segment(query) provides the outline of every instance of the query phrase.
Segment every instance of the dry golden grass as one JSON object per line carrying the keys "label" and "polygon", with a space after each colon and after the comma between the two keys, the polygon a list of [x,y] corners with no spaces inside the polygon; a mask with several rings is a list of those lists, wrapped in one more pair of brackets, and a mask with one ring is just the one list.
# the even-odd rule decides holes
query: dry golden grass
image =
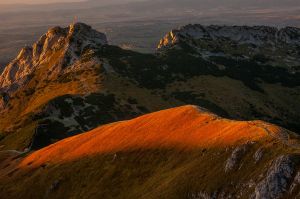
{"label": "dry golden grass", "polygon": [[[268,132],[259,125],[263,122],[251,122],[233,121],[220,118],[207,112],[200,111],[194,106],[186,106],[175,108],[146,115],[132,120],[110,124],[93,130],[87,133],[66,139],[36,152],[27,157],[22,163],[21,167],[30,164],[33,166],[38,166],[48,162],[58,163],[70,161],[78,159],[82,157],[122,151],[128,151],[142,149],[160,149],[176,148],[182,150],[193,150],[201,148],[224,148],[252,141],[258,141],[264,139],[269,136]],[[269,125],[266,128],[275,135],[280,133],[280,129],[275,126]]]}

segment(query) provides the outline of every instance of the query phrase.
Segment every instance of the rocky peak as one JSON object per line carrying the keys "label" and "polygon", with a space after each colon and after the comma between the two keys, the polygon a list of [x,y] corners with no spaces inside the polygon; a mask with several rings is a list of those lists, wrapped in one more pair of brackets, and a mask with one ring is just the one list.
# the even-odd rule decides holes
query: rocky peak
{"label": "rocky peak", "polygon": [[87,25],[82,23],[75,23],[66,28],[56,27],[52,28],[35,43],[31,46],[26,47],[22,49],[16,59],[15,59],[7,65],[0,76],[0,90],[10,90],[15,88],[24,83],[30,74],[39,67],[47,65],[50,72],[58,72],[67,66],[72,64],[77,61],[85,50],[98,48],[108,43],[105,34],[98,32]]}
{"label": "rocky peak", "polygon": [[194,40],[227,40],[241,44],[252,44],[257,46],[266,45],[278,45],[282,44],[295,45],[300,45],[300,29],[293,27],[288,27],[280,29],[274,27],[262,26],[220,26],[216,25],[204,26],[197,24],[193,25],[189,24],[178,29],[175,29],[168,33],[166,35],[160,42],[157,49],[162,49],[166,48],[171,47],[181,42],[188,42]]}
{"label": "rocky peak", "polygon": [[92,27],[83,23],[75,23],[77,24],[72,24],[69,26],[68,33],[68,37],[71,38],[84,39],[88,41],[94,41],[95,43],[95,45],[101,45],[109,43],[107,41],[106,35],[95,30],[91,28]]}

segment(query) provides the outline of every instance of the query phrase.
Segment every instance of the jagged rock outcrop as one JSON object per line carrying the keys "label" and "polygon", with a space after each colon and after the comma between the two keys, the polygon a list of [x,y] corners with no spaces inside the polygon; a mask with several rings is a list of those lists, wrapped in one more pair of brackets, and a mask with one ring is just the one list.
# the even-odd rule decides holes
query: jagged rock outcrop
{"label": "jagged rock outcrop", "polygon": [[255,153],[253,159],[254,157],[255,163],[257,163],[263,158],[264,152],[263,148],[258,149]]}
{"label": "jagged rock outcrop", "polygon": [[36,68],[47,67],[47,75],[49,76],[53,73],[59,73],[65,66],[73,64],[80,56],[86,50],[92,50],[108,43],[105,34],[98,32],[87,25],[82,23],[71,24],[68,28],[55,27],[51,29],[44,35],[32,46],[28,46],[22,49],[17,58],[7,65],[0,76],[0,90],[14,90],[20,85],[24,84]]}
{"label": "jagged rock outcrop", "polygon": [[[293,192],[297,190],[298,187],[299,189],[300,183],[300,173],[298,170],[298,172],[294,178],[293,182],[290,187],[289,193],[293,194]],[[300,194],[299,192],[297,196],[298,196],[299,198]]]}
{"label": "jagged rock outcrop", "polygon": [[160,42],[158,46],[158,49],[168,48],[177,44],[183,42],[194,40],[227,40],[236,42],[240,44],[251,44],[259,46],[264,45],[279,45],[283,44],[300,45],[300,29],[293,27],[288,27],[280,29],[274,27],[262,26],[220,26],[216,25],[204,26],[197,24],[195,25],[190,25],[184,26],[179,29],[175,29],[168,33]]}
{"label": "jagged rock outcrop", "polygon": [[227,159],[225,167],[225,172],[228,172],[234,169],[238,169],[239,163],[249,148],[250,144],[244,144],[246,145],[242,145],[235,148],[232,153],[230,157]]}
{"label": "jagged rock outcrop", "polygon": [[[216,57],[223,57],[223,63],[232,59],[242,61],[253,61],[259,64],[270,65],[276,67],[286,68],[292,75],[300,72],[300,63],[299,59],[300,53],[300,28],[292,27],[287,27],[279,29],[275,27],[261,26],[222,26],[216,25],[204,26],[197,24],[194,25],[187,25],[167,33],[165,37],[161,39],[157,49],[159,54],[164,54],[170,50],[181,49],[190,53],[196,56],[201,57],[207,60],[213,59]],[[218,63],[220,69],[226,69],[222,63]]]}
{"label": "jagged rock outcrop", "polygon": [[255,199],[277,199],[282,198],[284,194],[288,191],[289,186],[296,171],[296,164],[294,159],[295,157],[288,155],[284,156],[281,156],[276,159],[270,169],[269,169],[267,174],[265,178],[259,183],[258,184],[255,189]]}

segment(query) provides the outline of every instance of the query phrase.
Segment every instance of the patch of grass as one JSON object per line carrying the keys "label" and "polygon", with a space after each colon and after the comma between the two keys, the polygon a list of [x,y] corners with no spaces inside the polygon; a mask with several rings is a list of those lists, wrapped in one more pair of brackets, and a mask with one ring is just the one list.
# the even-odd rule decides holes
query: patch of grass
{"label": "patch of grass", "polygon": [[38,125],[34,122],[30,123],[17,130],[16,131],[16,132],[7,133],[1,140],[0,138],[0,145],[4,145],[5,146],[4,149],[13,150],[23,150],[29,146],[32,140],[33,134],[34,136],[35,129],[37,126]]}

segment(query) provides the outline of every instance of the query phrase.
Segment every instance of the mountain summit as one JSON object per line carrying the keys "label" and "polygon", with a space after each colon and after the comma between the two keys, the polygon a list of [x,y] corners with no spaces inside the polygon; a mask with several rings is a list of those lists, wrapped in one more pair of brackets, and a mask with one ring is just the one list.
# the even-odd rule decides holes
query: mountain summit
{"label": "mountain summit", "polygon": [[32,73],[39,67],[47,67],[47,76],[52,76],[59,73],[62,70],[68,65],[74,64],[85,51],[97,48],[108,43],[105,34],[97,32],[87,25],[82,23],[77,23],[69,26],[70,27],[64,28],[56,27],[52,28],[35,43],[30,48],[29,46],[22,49],[16,59],[9,63],[0,76],[0,86],[1,90],[9,91],[15,89],[26,82]]}

